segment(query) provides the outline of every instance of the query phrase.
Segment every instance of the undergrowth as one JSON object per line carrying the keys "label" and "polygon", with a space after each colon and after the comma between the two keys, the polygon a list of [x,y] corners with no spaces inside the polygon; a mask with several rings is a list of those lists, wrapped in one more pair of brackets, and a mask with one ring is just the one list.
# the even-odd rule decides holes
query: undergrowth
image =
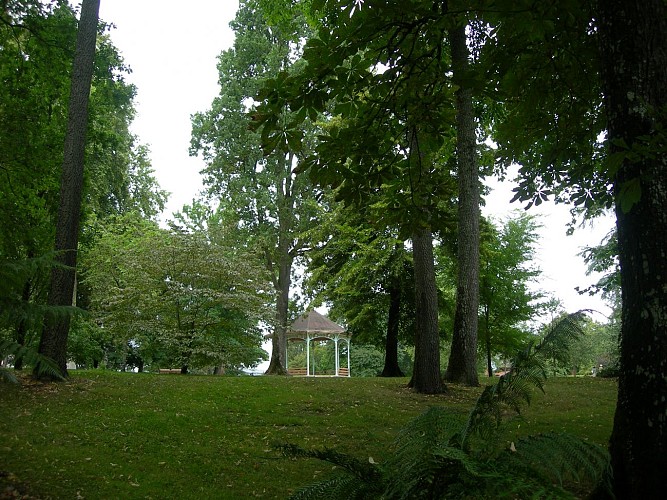
{"label": "undergrowth", "polygon": [[349,498],[368,499],[517,498],[574,498],[582,489],[608,488],[611,475],[608,454],[605,447],[569,433],[552,431],[523,437],[507,446],[501,446],[505,423],[512,414],[520,414],[523,407],[531,402],[534,387],[543,392],[547,376],[545,361],[564,356],[569,344],[583,334],[581,324],[586,312],[580,311],[562,319],[538,342],[529,345],[516,355],[509,372],[499,378],[498,383],[485,387],[467,415],[446,406],[430,408],[404,426],[383,462],[365,461],[331,449],[306,449],[292,445],[279,445],[278,449],[287,457],[314,458],[336,466],[332,474],[298,490],[291,498],[296,500]]}

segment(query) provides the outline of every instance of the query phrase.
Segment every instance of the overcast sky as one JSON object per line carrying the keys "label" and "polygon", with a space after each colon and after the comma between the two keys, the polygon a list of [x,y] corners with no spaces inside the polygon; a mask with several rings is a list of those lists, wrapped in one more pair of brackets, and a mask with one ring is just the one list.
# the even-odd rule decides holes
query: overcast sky
{"label": "overcast sky", "polygon": [[[188,156],[191,128],[190,115],[208,109],[214,97],[218,94],[216,58],[224,50],[233,46],[234,35],[229,27],[238,7],[238,0],[190,0],[186,3],[174,0],[101,0],[100,18],[115,25],[110,37],[133,71],[128,79],[138,87],[137,114],[133,129],[140,141],[150,147],[152,164],[161,187],[171,193],[165,217],[192,201],[201,188],[200,170],[204,168],[203,161]],[[569,220],[568,207],[543,204],[537,210],[531,209],[531,213],[539,213],[543,224],[538,263],[545,273],[540,287],[554,293],[563,301],[568,311],[590,308],[607,311],[598,299],[578,295],[574,289],[577,285],[584,288],[594,280],[586,276],[583,261],[578,255],[582,245],[597,244],[613,225],[610,218],[590,229],[579,229],[572,238],[566,236],[566,225]],[[505,184],[497,187],[487,201],[486,214],[500,219],[511,210],[521,208],[515,204],[510,206],[512,184]]]}
{"label": "overcast sky", "polygon": [[139,88],[136,102],[137,116],[131,130],[139,136],[139,141],[150,146],[152,163],[161,187],[171,193],[165,217],[192,201],[202,187],[199,172],[204,166],[200,159],[188,157],[191,129],[190,115],[208,109],[218,92],[216,63],[218,54],[233,45],[234,35],[228,24],[234,18],[238,5],[238,0],[190,0],[186,2],[174,0],[101,0],[100,18],[116,26],[109,35],[132,70],[129,80]]}

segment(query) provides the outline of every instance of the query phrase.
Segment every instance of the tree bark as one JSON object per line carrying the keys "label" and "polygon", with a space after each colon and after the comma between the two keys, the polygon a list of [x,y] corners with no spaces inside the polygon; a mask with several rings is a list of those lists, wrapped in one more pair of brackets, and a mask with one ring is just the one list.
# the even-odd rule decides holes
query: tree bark
{"label": "tree bark", "polygon": [[487,369],[487,373],[488,377],[493,378],[494,374],[493,373],[491,343],[489,321],[489,308],[485,306],[484,311],[484,325],[485,341],[486,353]]}
{"label": "tree bark", "polygon": [[476,155],[476,139],[474,115],[471,90],[462,83],[468,67],[468,51],[466,43],[465,25],[452,30],[449,34],[455,83],[459,84],[461,88],[456,92],[457,124],[457,152],[459,199],[458,224],[458,262],[457,297],[452,344],[445,380],[463,383],[470,386],[479,386],[477,370],[477,343],[479,292],[479,170]]}
{"label": "tree bark", "polygon": [[[602,78],[608,124],[608,139],[612,152],[639,151],[639,158],[625,158],[614,179],[622,296],[622,320],[618,398],[610,446],[613,470],[613,488],[616,498],[631,499],[661,498],[667,490],[667,336],[667,187],[667,157],[664,153],[665,133],[664,109],[667,104],[667,8],[663,0],[609,0],[598,3],[600,44],[603,67]],[[632,187],[640,189],[638,200],[630,207]],[[647,142],[652,145],[645,154]],[[623,140],[629,150],[623,149]]]}
{"label": "tree bark", "polygon": [[431,229],[427,227],[415,229],[413,236],[413,254],[415,278],[416,313],[415,352],[415,358],[412,378],[408,386],[420,393],[427,394],[443,393],[445,389],[442,380],[440,370],[440,353],[438,319],[438,308],[432,236]]}
{"label": "tree bark", "polygon": [[382,377],[400,377],[405,376],[398,365],[398,340],[400,320],[401,294],[400,278],[394,277],[389,288],[390,303],[388,314],[387,331],[385,353],[385,361],[383,370],[380,375]]}
{"label": "tree bark", "polygon": [[[23,313],[18,322],[16,328],[15,339],[17,343],[23,346],[26,344],[27,332],[27,322],[26,313]],[[22,292],[21,300],[25,308],[27,309],[32,295],[32,279],[28,278],[25,283]],[[23,357],[17,357],[14,363],[14,369],[18,371],[23,369]],[[31,255],[28,256],[30,259]]]}
{"label": "tree bark", "polygon": [[[61,180],[59,209],[57,222],[55,247],[59,264],[52,269],[48,301],[48,306],[71,306],[75,280],[83,181],[84,158],[88,117],[88,107],[95,54],[97,29],[100,0],[83,0],[78,30],[75,54],[73,64],[68,117],[68,126],[65,138],[63,166]],[[67,342],[70,321],[69,314],[57,314],[51,313],[46,316],[39,348],[40,353],[53,359],[61,370],[63,376],[67,376]]]}
{"label": "tree bark", "polygon": [[278,189],[278,242],[277,257],[278,277],[273,281],[277,292],[276,313],[276,321],[272,338],[272,352],[269,366],[265,374],[270,375],[287,375],[287,340],[286,335],[288,327],[289,299],[289,294],[291,283],[291,271],[294,259],[291,248],[292,239],[294,200],[292,190],[292,155],[288,155],[283,165],[284,176],[282,184]]}
{"label": "tree bark", "polygon": [[267,375],[286,375],[286,357],[287,345],[286,334],[288,326],[289,292],[291,281],[291,272],[292,260],[289,254],[289,250],[285,252],[281,250],[280,255],[278,283],[278,292],[276,308],[276,322],[274,326],[274,332],[272,336],[272,352],[269,366],[266,372]]}

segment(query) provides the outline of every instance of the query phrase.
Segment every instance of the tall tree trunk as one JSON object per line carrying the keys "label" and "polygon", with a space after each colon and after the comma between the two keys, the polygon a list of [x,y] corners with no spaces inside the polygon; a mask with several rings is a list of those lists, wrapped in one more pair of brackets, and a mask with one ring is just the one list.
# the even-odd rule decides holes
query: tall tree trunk
{"label": "tall tree trunk", "polygon": [[276,322],[274,326],[274,332],[272,336],[272,352],[269,366],[266,372],[267,375],[286,375],[286,357],[287,345],[286,334],[288,327],[289,293],[291,281],[291,272],[292,260],[289,254],[289,249],[283,250],[281,248],[278,274],[278,292],[276,308]]}
{"label": "tall tree trunk", "polygon": [[[52,269],[48,301],[48,306],[71,306],[75,280],[83,181],[84,156],[88,118],[88,107],[96,45],[97,26],[100,0],[83,0],[78,30],[75,55],[73,63],[67,131],[65,139],[64,156],[60,190],[60,200],[56,232],[55,248],[58,253],[57,259],[61,265]],[[40,353],[53,359],[57,364],[63,375],[67,377],[67,342],[70,320],[69,315],[51,313],[46,316],[39,348]]]}
{"label": "tall tree trunk", "polygon": [[415,229],[413,236],[413,253],[415,280],[416,312],[415,357],[412,379],[408,385],[420,393],[431,394],[444,392],[445,388],[442,382],[440,370],[440,353],[438,319],[438,309],[432,236],[431,229],[427,227]]}
{"label": "tall tree trunk", "polygon": [[269,366],[265,374],[270,375],[287,375],[287,340],[286,335],[288,327],[289,295],[291,284],[291,271],[294,259],[291,247],[293,240],[293,222],[294,200],[292,190],[292,155],[287,155],[283,165],[284,179],[278,190],[278,239],[277,258],[278,276],[274,280],[274,286],[277,292],[276,313],[276,321],[272,338],[272,352]]}
{"label": "tall tree trunk", "polygon": [[400,320],[401,294],[400,278],[393,277],[389,289],[390,302],[388,314],[387,331],[385,353],[385,361],[383,370],[380,377],[400,377],[405,376],[398,365],[398,339]]}
{"label": "tall tree trunk", "polygon": [[451,49],[454,80],[460,87],[456,94],[457,122],[457,152],[459,199],[458,224],[458,262],[457,297],[452,344],[445,380],[459,382],[471,386],[479,385],[477,370],[477,343],[479,292],[479,172],[476,154],[476,139],[474,115],[471,90],[465,86],[465,74],[468,69],[468,51],[466,43],[465,25],[452,30],[449,36]]}
{"label": "tall tree trunk", "polygon": [[[618,397],[610,448],[613,470],[613,487],[616,498],[631,499],[662,498],[667,490],[667,260],[667,159],[664,152],[665,134],[665,108],[667,100],[667,7],[663,0],[607,0],[598,3],[600,44],[603,66],[602,75],[608,126],[608,140],[613,152],[642,151],[649,145],[649,154],[624,161],[614,179],[622,295],[622,322]],[[630,208],[633,195],[640,196]]]}

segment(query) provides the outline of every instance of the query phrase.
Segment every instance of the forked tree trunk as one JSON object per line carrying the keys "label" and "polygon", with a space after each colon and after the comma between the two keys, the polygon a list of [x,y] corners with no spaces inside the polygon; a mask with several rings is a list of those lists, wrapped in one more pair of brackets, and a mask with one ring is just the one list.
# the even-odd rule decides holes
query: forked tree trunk
{"label": "forked tree trunk", "polygon": [[608,140],[614,153],[632,152],[633,158],[625,158],[614,179],[622,295],[622,322],[618,397],[610,446],[613,470],[613,488],[616,498],[631,499],[662,498],[667,490],[667,160],[664,150],[666,123],[667,89],[667,6],[663,0],[606,0],[598,3],[600,44],[603,67],[602,77],[608,126]]}
{"label": "forked tree trunk", "polygon": [[[68,126],[65,138],[64,156],[60,190],[60,200],[56,232],[55,248],[59,265],[52,269],[48,300],[48,306],[71,306],[75,283],[80,214],[82,195],[84,158],[88,117],[88,108],[96,46],[97,29],[100,0],[83,0],[78,30],[75,55],[73,65],[68,117]],[[69,314],[57,314],[51,313],[46,316],[39,348],[39,352],[55,361],[64,376],[67,376],[67,342],[70,320]]]}
{"label": "forked tree trunk", "polygon": [[452,30],[449,37],[451,49],[455,83],[462,85],[456,93],[457,125],[457,170],[459,190],[458,230],[458,263],[457,294],[452,343],[445,379],[449,381],[463,383],[470,386],[479,385],[477,370],[477,343],[479,292],[479,172],[476,155],[476,139],[474,115],[471,90],[465,87],[465,73],[468,67],[468,51],[466,43],[465,25]]}

